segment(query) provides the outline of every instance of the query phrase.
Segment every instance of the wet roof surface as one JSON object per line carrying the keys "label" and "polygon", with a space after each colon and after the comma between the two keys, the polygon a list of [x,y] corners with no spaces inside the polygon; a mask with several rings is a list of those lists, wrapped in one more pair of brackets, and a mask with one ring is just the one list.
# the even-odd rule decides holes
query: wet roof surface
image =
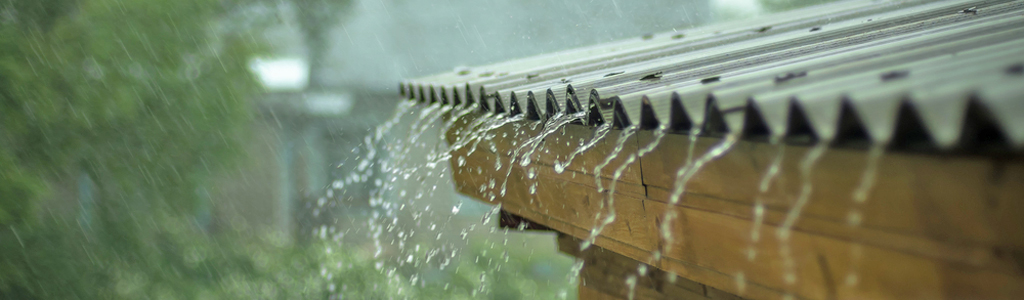
{"label": "wet roof surface", "polygon": [[638,126],[645,130],[662,126],[677,133],[700,129],[705,134],[742,134],[744,138],[823,141],[838,144],[882,144],[898,148],[946,151],[980,150],[1019,151],[1024,147],[1024,49],[1024,1],[901,1],[883,2],[854,0],[801,9],[755,19],[637,37],[621,41],[453,71],[403,82],[400,89],[407,98],[450,105],[478,105],[482,111],[510,114],[525,113],[528,119],[543,120],[559,113],[586,111],[588,126],[611,121],[617,127]]}

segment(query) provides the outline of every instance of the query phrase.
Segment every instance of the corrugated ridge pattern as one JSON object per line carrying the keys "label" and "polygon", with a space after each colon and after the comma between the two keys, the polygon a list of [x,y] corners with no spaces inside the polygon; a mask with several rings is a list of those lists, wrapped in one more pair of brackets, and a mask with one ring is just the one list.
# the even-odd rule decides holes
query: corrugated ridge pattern
{"label": "corrugated ridge pattern", "polygon": [[544,120],[563,111],[588,111],[587,125],[611,122],[617,127],[638,126],[645,130],[663,126],[676,133],[700,129],[703,135],[741,134],[748,139],[779,139],[791,142],[827,142],[839,145],[864,146],[872,143],[913,150],[972,151],[1021,151],[1024,142],[1024,1],[982,0],[872,2],[856,0],[838,2],[757,19],[665,33],[434,75],[401,83],[400,92],[409,99],[446,105],[475,106],[486,112],[504,114],[526,114],[527,119]]}

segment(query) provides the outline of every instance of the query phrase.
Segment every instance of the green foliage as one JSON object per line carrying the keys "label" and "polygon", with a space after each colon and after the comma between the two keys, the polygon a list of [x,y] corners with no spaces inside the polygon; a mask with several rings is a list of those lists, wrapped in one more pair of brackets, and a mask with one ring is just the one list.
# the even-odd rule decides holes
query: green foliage
{"label": "green foliage", "polygon": [[[571,260],[527,253],[506,252],[507,244],[500,248],[487,241],[477,241],[467,247],[466,252],[462,254],[462,261],[455,266],[435,272],[428,270],[418,270],[418,276],[427,282],[418,291],[420,298],[425,299],[562,299],[574,293],[574,287],[567,286],[566,273],[560,273],[555,270],[570,270]],[[428,279],[426,273],[434,276]]]}
{"label": "green foliage", "polygon": [[[249,236],[242,232],[209,236],[183,220],[165,216],[150,220],[143,225],[124,228],[134,234],[118,233],[116,245],[110,245],[113,236],[83,230],[75,224],[57,220],[22,231],[4,233],[3,238],[11,238],[11,243],[0,243],[0,269],[6,270],[0,278],[0,299],[326,299],[337,293],[353,299],[389,299],[408,295],[400,293],[403,281],[385,276],[374,268],[370,261],[357,259],[347,253],[326,251],[326,244],[316,244],[299,247],[289,246],[271,237]],[[332,278],[325,277],[327,267],[331,266]],[[331,293],[331,284],[339,290]]]}
{"label": "green foliage", "polygon": [[40,0],[36,1],[6,1],[0,5],[0,8],[12,13],[12,17],[18,18],[15,20],[11,20],[8,22],[15,22],[24,29],[34,29],[43,31],[47,31],[56,23],[58,19],[67,14],[76,7],[79,0]]}
{"label": "green foliage", "polygon": [[[196,194],[214,174],[241,161],[241,146],[253,109],[250,100],[260,89],[247,70],[247,62],[261,47],[247,32],[220,32],[231,18],[229,11],[244,1],[212,0],[0,0],[0,123],[0,299],[387,299],[402,298],[517,299],[546,298],[560,291],[561,285],[544,283],[537,275],[537,262],[513,255],[509,263],[498,251],[478,245],[462,255],[480,259],[443,270],[400,270],[418,276],[418,285],[399,273],[323,240],[295,246],[239,229],[210,230],[196,224],[194,216],[204,198]],[[41,203],[59,195],[53,187],[85,173],[95,182],[92,206],[77,212],[89,218],[53,212]],[[345,8],[348,1],[336,1],[333,10],[313,11],[318,3],[297,1],[310,5],[301,7],[307,13],[318,13],[317,22],[327,22],[331,13]],[[58,205],[74,206],[67,200]]]}
{"label": "green foliage", "polygon": [[192,201],[197,183],[221,162],[229,161],[239,142],[237,138],[251,111],[249,98],[258,88],[247,69],[247,59],[251,57],[256,46],[238,34],[223,34],[214,31],[214,23],[221,14],[219,0],[159,1],[88,0],[61,10],[49,8],[51,3],[72,4],[77,1],[53,1],[15,0],[4,9],[22,26],[4,26],[0,43],[0,149],[0,161],[6,162],[0,173],[0,190],[20,192],[3,195],[5,202],[17,200],[27,207],[1,220],[0,224],[19,224],[32,215],[32,204],[44,190],[38,188],[48,176],[76,171],[80,163],[111,191],[137,193],[132,201],[151,201],[147,205],[187,212],[196,206]]}
{"label": "green foliage", "polygon": [[[0,134],[0,271],[0,299],[325,299],[327,283],[316,273],[325,259],[317,247],[295,248],[239,233],[208,234],[195,225],[192,216],[198,204],[196,192],[207,178],[235,160],[252,108],[249,101],[260,89],[247,70],[247,62],[259,48],[245,32],[217,32],[217,23],[226,18],[225,2],[216,0],[9,0],[0,2]],[[84,171],[96,182],[96,205],[88,222],[40,211],[40,204],[49,194],[55,178],[73,177]]]}
{"label": "green foliage", "polygon": [[4,148],[0,147],[0,225],[21,222],[21,219],[32,213],[31,206],[32,203],[26,203],[25,199],[30,199],[36,195],[40,194],[42,189],[38,180],[26,174],[23,170],[18,167]]}

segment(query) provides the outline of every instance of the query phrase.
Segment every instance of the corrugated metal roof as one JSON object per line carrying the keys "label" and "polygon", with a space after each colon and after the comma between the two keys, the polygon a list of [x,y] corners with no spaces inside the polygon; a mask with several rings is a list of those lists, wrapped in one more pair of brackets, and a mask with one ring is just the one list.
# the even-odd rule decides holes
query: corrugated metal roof
{"label": "corrugated metal roof", "polygon": [[743,133],[746,138],[791,138],[853,144],[861,140],[913,149],[991,149],[992,144],[1001,149],[1022,150],[1024,142],[1024,1],[906,1],[884,2],[852,0],[791,11],[757,19],[644,36],[638,38],[439,74],[401,83],[401,93],[411,99],[455,105],[479,105],[480,110],[511,114],[526,113],[529,119],[543,120],[561,111],[588,111],[587,123],[613,122],[620,127],[636,125],[648,130],[663,124],[675,132],[703,128],[705,134]]}

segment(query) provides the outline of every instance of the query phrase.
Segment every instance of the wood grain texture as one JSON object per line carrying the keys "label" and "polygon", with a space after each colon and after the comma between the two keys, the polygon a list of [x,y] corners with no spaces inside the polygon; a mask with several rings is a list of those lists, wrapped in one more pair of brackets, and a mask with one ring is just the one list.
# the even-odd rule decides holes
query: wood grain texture
{"label": "wood grain texture", "polygon": [[[665,272],[603,248],[594,247],[581,251],[579,247],[580,240],[567,235],[560,235],[558,239],[560,251],[574,256],[584,261],[584,265],[580,273],[581,299],[586,299],[581,288],[586,288],[598,291],[619,299],[628,299],[631,292],[634,299],[742,299],[740,297],[716,290],[713,296],[719,298],[713,298],[708,294],[709,288],[702,284],[683,278],[670,276]],[[636,279],[631,290],[627,278],[632,277]],[[644,274],[640,274],[639,268],[641,265],[648,266]]]}
{"label": "wood grain texture", "polygon": [[[472,152],[465,148],[453,152],[452,171],[457,190],[472,197],[502,206],[505,210],[551,228],[578,242],[589,237],[600,214],[607,217],[609,205],[615,208],[616,220],[601,231],[593,249],[602,249],[632,261],[634,266],[597,264],[583,274],[592,280],[624,279],[642,261],[660,272],[672,273],[704,287],[701,297],[722,299],[727,295],[756,299],[966,299],[1010,299],[1024,297],[1023,269],[1024,209],[1024,165],[1020,159],[899,153],[887,153],[879,159],[877,180],[865,203],[857,205],[852,197],[868,161],[865,150],[828,149],[811,169],[812,192],[788,239],[781,239],[777,233],[803,186],[800,164],[806,159],[809,147],[788,145],[783,152],[779,175],[766,193],[760,193],[757,186],[780,148],[766,143],[740,142],[723,156],[706,164],[686,186],[686,193],[676,205],[668,205],[677,170],[685,163],[690,137],[669,134],[655,150],[631,166],[635,176],[618,181],[612,204],[608,192],[598,192],[593,174],[585,167],[572,167],[560,174],[552,170],[553,161],[574,150],[563,142],[590,138],[593,131],[574,124],[546,139],[533,163],[525,167],[509,162],[516,147],[532,133],[518,134],[524,139],[502,138],[484,141]],[[601,146],[586,151],[573,162],[582,166],[604,161],[619,133],[611,132]],[[673,244],[660,259],[652,259],[654,252],[666,249],[659,228],[669,210],[678,216],[670,225]],[[639,132],[624,153],[605,169],[615,169],[625,156],[650,143],[651,132]],[[756,224],[752,206],[759,197],[766,205],[759,241],[753,242],[750,235]],[[701,137],[694,146],[694,157],[699,157],[721,140]],[[863,223],[852,227],[846,220],[854,208],[863,212]],[[608,187],[611,175],[602,171],[602,185]],[[651,300],[663,296],[638,290]]]}

